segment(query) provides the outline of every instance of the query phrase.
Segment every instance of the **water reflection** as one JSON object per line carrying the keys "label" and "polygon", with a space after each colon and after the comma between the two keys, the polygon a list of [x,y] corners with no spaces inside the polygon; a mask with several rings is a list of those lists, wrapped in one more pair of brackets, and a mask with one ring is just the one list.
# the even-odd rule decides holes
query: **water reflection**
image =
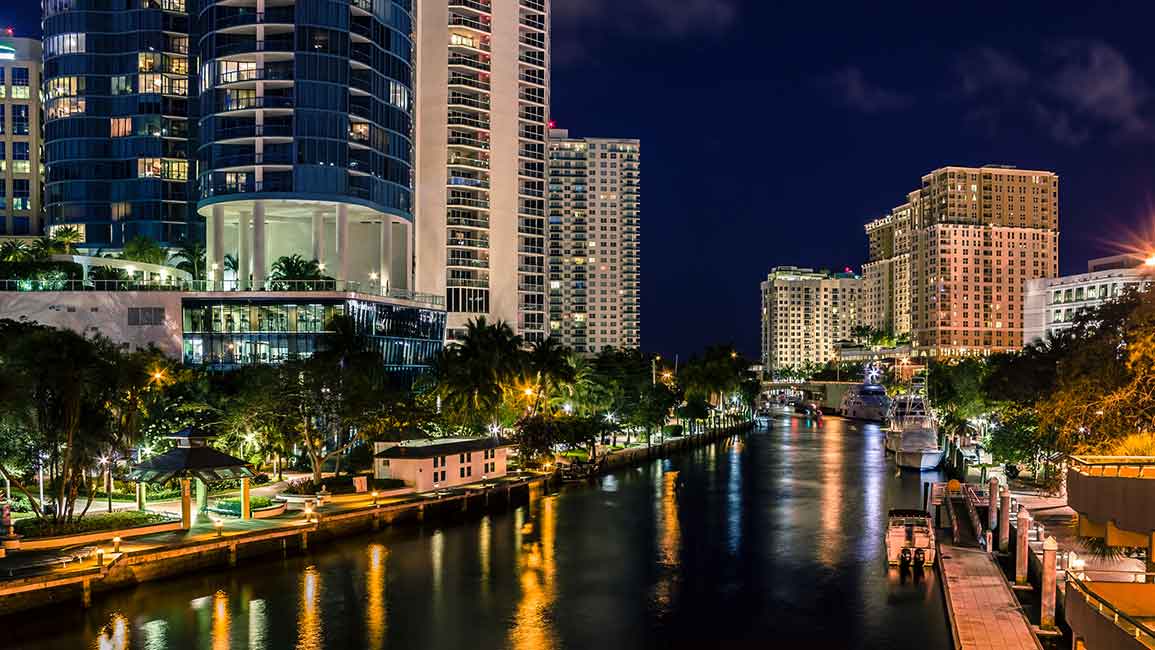
{"label": "water reflection", "polygon": [[681,543],[681,532],[678,509],[679,471],[670,470],[657,474],[658,490],[655,500],[656,527],[658,534],[655,541],[658,561],[658,578],[654,588],[654,600],[661,610],[669,610],[675,597],[681,569],[680,557]]}
{"label": "water reflection", "polygon": [[384,648],[386,625],[386,572],[387,550],[383,545],[375,543],[368,546],[368,565],[365,573],[366,579],[366,637],[370,648]]}
{"label": "water reflection", "polygon": [[167,624],[165,620],[155,619],[145,622],[140,628],[144,641],[143,650],[164,650],[169,647],[167,636]]}
{"label": "water reflection", "polygon": [[230,617],[228,596],[223,590],[218,590],[213,597],[212,603],[211,646],[213,650],[230,650]]}
{"label": "water reflection", "polygon": [[833,568],[840,560],[843,550],[843,527],[842,518],[844,494],[843,478],[843,426],[844,422],[836,421],[831,425],[827,426],[820,432],[822,460],[819,480],[820,488],[820,526],[821,530],[816,547],[818,561],[829,568]]}
{"label": "water reflection", "polygon": [[248,630],[249,634],[249,650],[266,650],[267,646],[267,628],[266,601],[259,599],[250,599],[248,608],[249,622]]}
{"label": "water reflection", "polygon": [[300,596],[298,616],[297,650],[315,650],[323,647],[323,627],[321,615],[321,576],[316,566],[310,565],[305,570],[300,583]]}
{"label": "water reflection", "polygon": [[742,509],[741,502],[742,480],[741,453],[744,446],[740,438],[734,438],[730,446],[728,458],[727,507],[727,549],[732,554],[737,554],[741,543],[742,527]]}
{"label": "water reflection", "polygon": [[127,618],[119,613],[115,613],[111,618],[110,622],[102,628],[96,640],[95,647],[101,650],[126,650],[129,646],[129,623]]}
{"label": "water reflection", "polygon": [[556,568],[555,560],[556,526],[556,496],[546,496],[530,503],[540,508],[536,530],[531,521],[519,526],[521,541],[516,550],[516,570],[519,575],[521,597],[516,607],[509,645],[513,648],[521,650],[548,650],[555,647],[555,632],[551,621],[554,596]]}

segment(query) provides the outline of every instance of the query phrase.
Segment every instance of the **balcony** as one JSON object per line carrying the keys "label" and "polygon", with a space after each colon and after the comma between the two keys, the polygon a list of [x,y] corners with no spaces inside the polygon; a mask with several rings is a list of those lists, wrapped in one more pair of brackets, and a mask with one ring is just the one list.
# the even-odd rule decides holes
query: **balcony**
{"label": "balcony", "polygon": [[449,196],[446,201],[447,207],[461,207],[483,209],[488,210],[490,205],[488,201],[480,199],[465,197]]}
{"label": "balcony", "polygon": [[448,66],[460,66],[484,72],[489,72],[491,68],[490,62],[474,57],[470,57],[462,55],[452,55],[448,57]]}
{"label": "balcony", "polygon": [[491,14],[492,8],[488,1],[474,0],[449,0],[448,6],[452,8],[464,8],[473,10],[485,14]]}
{"label": "balcony", "polygon": [[451,27],[462,27],[480,32],[486,34],[491,33],[491,28],[488,24],[475,19],[455,14],[451,14],[448,19],[448,25]]}
{"label": "balcony", "polygon": [[1068,570],[1065,582],[1064,614],[1077,646],[1093,650],[1148,650],[1155,647],[1155,609],[1155,574],[1129,574],[1130,582],[1108,582],[1088,580],[1082,575]]}
{"label": "balcony", "polygon": [[462,86],[480,90],[489,91],[491,87],[489,82],[475,79],[464,75],[456,74],[450,74],[448,81],[449,86]]}
{"label": "balcony", "polygon": [[1148,546],[1149,531],[1155,530],[1155,457],[1082,456],[1071,458],[1067,469],[1068,504],[1079,514],[1079,535],[1104,538],[1110,546]]}
{"label": "balcony", "polygon": [[489,142],[478,139],[455,134],[448,135],[447,144],[451,146],[461,146],[470,147],[478,149],[488,150],[490,147]]}

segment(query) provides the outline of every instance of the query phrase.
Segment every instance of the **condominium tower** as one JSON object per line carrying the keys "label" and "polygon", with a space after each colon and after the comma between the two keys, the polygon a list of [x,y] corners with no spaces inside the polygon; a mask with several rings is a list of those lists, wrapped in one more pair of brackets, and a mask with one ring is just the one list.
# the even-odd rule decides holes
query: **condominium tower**
{"label": "condominium tower", "polygon": [[790,370],[800,370],[809,365],[821,365],[836,358],[835,343],[852,339],[852,329],[859,324],[862,278],[852,273],[834,273],[790,266],[774,267],[761,285],[762,311],[762,365],[770,375]]}
{"label": "condominium tower", "polygon": [[[24,236],[41,234],[41,145],[41,43],[36,39],[4,37],[0,39],[0,235]],[[51,111],[60,110],[59,100],[54,99],[48,103]]]}
{"label": "condominium tower", "polygon": [[468,321],[483,316],[492,321],[505,321],[529,342],[545,337],[545,192],[549,83],[549,0],[419,0],[417,15],[418,56],[416,86],[418,96],[416,178],[416,287],[421,292],[446,295],[449,338],[459,335]]}
{"label": "condominium tower", "polygon": [[560,337],[562,343],[581,353],[595,353],[607,347],[636,349],[640,343],[640,204],[640,142],[635,139],[597,138],[571,138],[566,130],[551,128],[549,154],[549,281],[550,335]]}
{"label": "condominium tower", "polygon": [[920,188],[908,194],[906,202],[892,210],[889,215],[866,224],[870,260],[864,267],[863,323],[897,335],[910,334],[916,353],[931,355],[986,353],[1017,349],[1022,345],[1024,293],[1027,280],[1058,275],[1058,176],[1050,171],[1021,170],[1006,166],[990,165],[978,168],[947,166],[923,176]]}

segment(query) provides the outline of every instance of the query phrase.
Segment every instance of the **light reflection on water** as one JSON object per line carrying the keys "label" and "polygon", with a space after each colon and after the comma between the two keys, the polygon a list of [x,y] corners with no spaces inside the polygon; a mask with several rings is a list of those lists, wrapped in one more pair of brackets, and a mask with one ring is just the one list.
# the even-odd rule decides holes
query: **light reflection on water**
{"label": "light reflection on water", "polygon": [[605,476],[592,486],[568,486],[554,494],[535,489],[528,503],[503,512],[463,516],[462,521],[387,529],[371,536],[313,544],[309,555],[243,561],[235,572],[207,572],[98,596],[91,611],[67,608],[15,624],[16,648],[161,649],[470,648],[487,649],[766,647],[768,638],[788,646],[935,649],[950,644],[933,571],[916,581],[884,569],[882,539],[886,508],[919,506],[922,482],[932,475],[897,474],[883,451],[877,426],[826,418],[822,423],[779,417],[771,429]]}

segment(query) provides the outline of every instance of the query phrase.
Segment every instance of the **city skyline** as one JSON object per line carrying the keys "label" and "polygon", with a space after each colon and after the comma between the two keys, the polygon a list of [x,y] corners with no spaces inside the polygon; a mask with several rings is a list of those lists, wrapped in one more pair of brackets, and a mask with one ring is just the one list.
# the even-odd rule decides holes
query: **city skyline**
{"label": "city skyline", "polygon": [[[944,164],[973,165],[997,163],[1053,170],[1064,179],[1059,267],[1062,274],[1080,271],[1088,258],[1120,252],[1112,244],[1144,230],[1151,195],[1143,179],[1155,169],[1149,146],[1146,81],[1154,76],[1135,21],[1114,21],[1107,11],[1073,18],[1012,7],[1003,27],[978,29],[981,17],[961,16],[933,38],[897,39],[912,23],[900,7],[862,16],[854,9],[825,37],[807,45],[808,30],[764,29],[767,24],[804,24],[812,19],[802,8],[783,12],[736,1],[692,3],[676,14],[662,15],[639,2],[608,22],[605,2],[558,2],[554,8],[553,116],[558,126],[578,132],[637,138],[649,143],[647,214],[663,227],[650,229],[645,253],[649,281],[643,300],[647,350],[693,353],[707,341],[704,325],[713,325],[751,357],[758,351],[758,304],[749,287],[776,264],[855,269],[868,259],[861,226],[892,208],[895,188]],[[39,3],[20,2],[3,18],[21,35],[39,36]],[[790,227],[788,215],[801,213],[817,192],[824,192],[821,236]],[[1009,26],[1028,18],[1048,32],[1047,44],[1038,37],[1019,39]],[[711,127],[696,131],[683,126],[688,105]],[[836,166],[859,170],[828,192]],[[1018,105],[1008,98],[1026,78],[1036,82]],[[765,147],[749,147],[751,129],[765,129]],[[722,158],[728,163],[706,170],[694,161]],[[1102,93],[1072,93],[1100,81]],[[685,309],[686,295],[694,295],[701,309]],[[766,68],[771,53],[786,63]],[[725,253],[696,256],[703,247]],[[726,228],[703,228],[700,224],[721,222]],[[742,101],[717,101],[724,94]]]}

